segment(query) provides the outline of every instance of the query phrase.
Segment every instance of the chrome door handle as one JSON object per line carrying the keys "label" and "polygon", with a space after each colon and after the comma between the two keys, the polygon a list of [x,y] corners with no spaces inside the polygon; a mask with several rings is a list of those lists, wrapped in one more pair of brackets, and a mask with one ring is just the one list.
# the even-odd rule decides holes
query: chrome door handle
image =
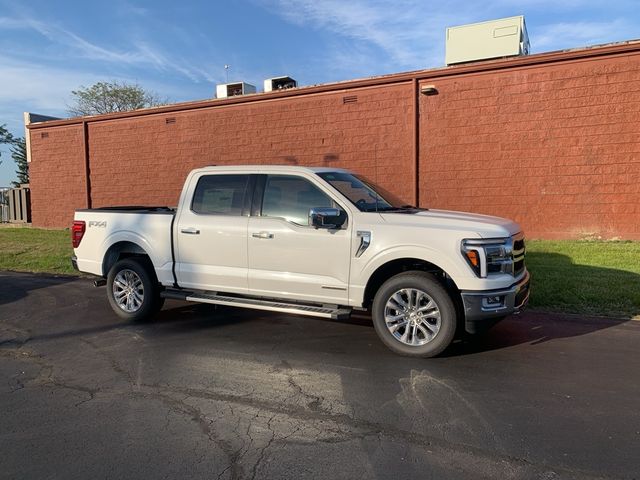
{"label": "chrome door handle", "polygon": [[252,237],[256,238],[265,239],[270,239],[274,238],[274,234],[270,232],[254,232],[253,234],[252,232]]}
{"label": "chrome door handle", "polygon": [[181,229],[181,233],[187,234],[196,235],[200,234],[200,230],[191,227],[189,228],[185,228]]}

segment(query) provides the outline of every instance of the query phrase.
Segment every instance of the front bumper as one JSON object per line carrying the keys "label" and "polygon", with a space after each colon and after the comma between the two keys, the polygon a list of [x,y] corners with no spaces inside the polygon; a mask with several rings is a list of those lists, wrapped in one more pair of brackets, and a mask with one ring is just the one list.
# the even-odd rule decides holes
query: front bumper
{"label": "front bumper", "polygon": [[485,291],[462,291],[461,294],[463,303],[465,318],[465,330],[470,333],[476,333],[491,326],[498,320],[507,315],[520,313],[524,308],[528,302],[530,293],[530,273],[526,271],[524,277],[516,283],[505,289]]}

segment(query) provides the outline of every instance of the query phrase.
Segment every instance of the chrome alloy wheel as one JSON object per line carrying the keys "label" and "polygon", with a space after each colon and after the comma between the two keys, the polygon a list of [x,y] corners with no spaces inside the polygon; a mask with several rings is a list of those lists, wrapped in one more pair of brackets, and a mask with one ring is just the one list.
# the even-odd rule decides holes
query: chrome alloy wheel
{"label": "chrome alloy wheel", "polygon": [[143,283],[140,277],[135,271],[128,269],[123,269],[117,273],[114,279],[112,288],[113,292],[113,296],[119,308],[128,313],[132,313],[138,311],[142,306],[144,299],[144,292]]}
{"label": "chrome alloy wheel", "polygon": [[410,346],[421,346],[433,340],[440,330],[441,324],[441,315],[438,306],[430,296],[421,290],[410,288],[406,288],[397,291],[389,297],[384,310],[385,323],[390,333],[399,341]]}

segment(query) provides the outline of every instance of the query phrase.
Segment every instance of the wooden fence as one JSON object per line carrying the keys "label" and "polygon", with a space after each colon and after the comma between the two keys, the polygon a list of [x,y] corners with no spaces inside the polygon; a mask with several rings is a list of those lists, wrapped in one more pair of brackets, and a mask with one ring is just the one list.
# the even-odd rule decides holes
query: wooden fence
{"label": "wooden fence", "polygon": [[0,221],[4,223],[31,223],[31,212],[30,189],[28,184],[23,184],[16,188],[10,188],[0,189]]}

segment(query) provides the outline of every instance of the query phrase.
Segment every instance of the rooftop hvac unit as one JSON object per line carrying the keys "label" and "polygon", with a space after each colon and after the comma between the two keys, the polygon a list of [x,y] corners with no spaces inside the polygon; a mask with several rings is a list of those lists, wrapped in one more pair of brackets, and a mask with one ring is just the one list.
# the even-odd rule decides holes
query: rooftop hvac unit
{"label": "rooftop hvac unit", "polygon": [[216,98],[224,98],[241,95],[256,93],[256,87],[250,84],[243,82],[237,82],[233,83],[220,84],[216,86]]}
{"label": "rooftop hvac unit", "polygon": [[446,28],[446,64],[449,65],[480,60],[525,55],[529,53],[530,46],[524,16],[517,16],[484,22]]}
{"label": "rooftop hvac unit", "polygon": [[297,81],[290,77],[286,76],[277,77],[271,78],[264,80],[264,92],[269,92],[279,90],[284,90],[298,87],[297,86]]}

